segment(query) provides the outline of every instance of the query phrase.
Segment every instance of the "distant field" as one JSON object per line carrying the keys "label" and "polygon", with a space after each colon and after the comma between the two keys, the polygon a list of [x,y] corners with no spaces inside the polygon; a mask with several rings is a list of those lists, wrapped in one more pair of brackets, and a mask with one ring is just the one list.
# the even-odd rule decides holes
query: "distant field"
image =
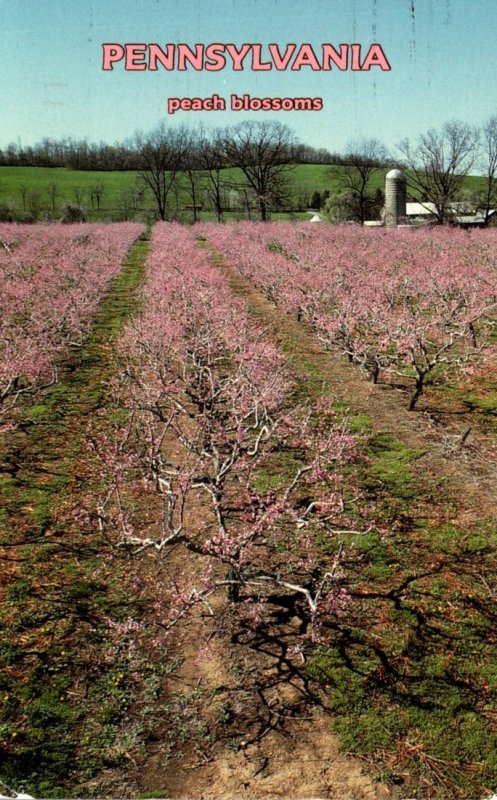
{"label": "distant field", "polygon": [[[87,208],[90,220],[117,220],[127,216],[145,215],[155,209],[151,195],[147,191],[136,205],[136,210],[133,206],[132,195],[136,190],[138,173],[134,171],[81,171],[62,168],[22,167],[0,167],[0,204],[9,204],[18,213],[28,213],[34,209],[39,217],[46,211],[57,217],[64,202],[80,203]],[[294,198],[293,207],[303,209],[314,192],[329,190],[332,194],[340,188],[339,175],[348,168],[316,164],[297,165],[289,177],[290,190]],[[191,202],[184,187],[175,196],[171,192],[171,203],[175,211],[187,219],[190,213],[183,208]],[[104,187],[99,209],[92,207],[91,196],[92,188],[100,182]],[[387,170],[380,170],[371,178],[370,186],[372,190],[384,187],[384,177]],[[226,169],[226,182],[235,184],[241,177],[240,170]],[[476,176],[471,176],[466,179],[467,188],[475,190],[484,180]],[[299,218],[307,217],[304,209],[294,215]],[[55,186],[55,201],[51,198]],[[204,213],[204,218],[208,218],[210,214]]]}
{"label": "distant field", "polygon": [[[62,168],[20,167],[0,167],[0,203],[15,203],[16,211],[28,212],[33,202],[33,195],[42,208],[52,209],[51,185],[55,185],[58,189],[55,201],[56,215],[64,202],[77,202],[78,191],[82,193],[82,203],[91,213],[91,203],[90,194],[93,186],[101,182],[105,188],[101,201],[101,212],[92,214],[93,218],[106,218],[119,215],[122,193],[134,190],[137,173],[130,171],[114,172],[81,171]],[[25,202],[23,198],[23,192],[27,191]],[[152,209],[152,204],[150,200],[147,204]]]}

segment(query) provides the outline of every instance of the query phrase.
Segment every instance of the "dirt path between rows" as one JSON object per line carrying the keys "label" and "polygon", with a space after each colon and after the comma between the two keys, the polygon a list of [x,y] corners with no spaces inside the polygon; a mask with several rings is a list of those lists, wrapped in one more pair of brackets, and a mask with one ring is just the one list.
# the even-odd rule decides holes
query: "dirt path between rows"
{"label": "dirt path between rows", "polygon": [[[369,773],[366,763],[340,752],[337,738],[331,732],[329,714],[300,673],[301,664],[288,652],[297,632],[286,626],[286,631],[266,631],[263,639],[248,635],[230,637],[228,630],[219,629],[219,619],[215,628],[210,619],[195,617],[191,622],[182,650],[183,664],[168,687],[169,692],[178,690],[178,681],[185,699],[198,691],[202,697],[198,710],[203,728],[216,737],[214,746],[204,745],[201,737],[186,744],[184,755],[173,759],[164,773],[162,746],[158,745],[143,765],[145,772],[138,788],[155,792],[166,785],[168,797],[207,800],[273,800],[277,798],[335,798],[339,800],[385,800],[399,797],[396,791],[381,784]],[[208,655],[197,663],[195,656],[201,646],[208,646]]]}

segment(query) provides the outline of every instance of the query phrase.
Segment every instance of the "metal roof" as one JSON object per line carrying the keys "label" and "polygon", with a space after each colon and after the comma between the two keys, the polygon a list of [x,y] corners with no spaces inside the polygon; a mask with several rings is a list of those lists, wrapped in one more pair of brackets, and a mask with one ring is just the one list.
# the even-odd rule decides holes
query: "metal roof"
{"label": "metal roof", "polygon": [[436,215],[436,205],[431,202],[422,203],[416,202],[406,202],[406,216],[421,216]]}

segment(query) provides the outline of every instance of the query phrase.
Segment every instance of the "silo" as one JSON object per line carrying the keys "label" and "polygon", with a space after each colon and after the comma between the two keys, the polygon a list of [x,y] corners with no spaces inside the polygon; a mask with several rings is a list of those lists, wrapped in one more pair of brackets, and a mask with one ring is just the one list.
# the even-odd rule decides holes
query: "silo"
{"label": "silo", "polygon": [[389,227],[394,227],[401,223],[405,222],[406,212],[406,176],[400,169],[392,169],[386,174],[385,185],[385,225]]}

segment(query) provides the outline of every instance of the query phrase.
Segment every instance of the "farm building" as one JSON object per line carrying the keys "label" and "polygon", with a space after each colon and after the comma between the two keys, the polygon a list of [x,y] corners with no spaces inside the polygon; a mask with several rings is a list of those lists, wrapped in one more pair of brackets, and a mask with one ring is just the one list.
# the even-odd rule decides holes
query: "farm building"
{"label": "farm building", "polygon": [[[405,175],[401,170],[393,169],[387,173],[385,180],[385,206],[383,210],[381,220],[366,220],[363,224],[367,227],[376,227],[384,225],[388,227],[429,225],[437,222],[437,208],[434,202],[407,201],[407,180]],[[488,223],[488,218],[497,212],[492,208],[487,216],[484,210],[467,201],[449,203],[446,208],[449,223],[453,225],[466,228],[483,227]]]}
{"label": "farm building", "polygon": [[[461,227],[485,227],[485,212],[481,209],[475,209],[469,202],[454,202],[449,204],[449,208],[451,213],[451,223]],[[432,202],[406,202],[406,216],[410,223],[422,222],[426,224],[430,224],[436,222],[436,205]],[[493,209],[489,212],[491,216],[496,213]]]}

